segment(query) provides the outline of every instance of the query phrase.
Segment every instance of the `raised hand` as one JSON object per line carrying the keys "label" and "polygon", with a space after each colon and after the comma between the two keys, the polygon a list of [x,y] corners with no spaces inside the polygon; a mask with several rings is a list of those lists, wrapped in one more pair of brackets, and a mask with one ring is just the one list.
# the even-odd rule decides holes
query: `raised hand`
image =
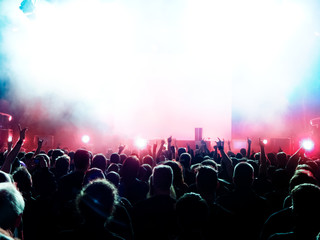
{"label": "raised hand", "polygon": [[219,137],[217,142],[216,140],[216,143],[219,150],[224,150],[224,140],[222,141]]}
{"label": "raised hand", "polygon": [[127,145],[122,145],[120,144],[118,148],[118,153],[121,154],[125,148],[126,146]]}
{"label": "raised hand", "polygon": [[252,141],[249,137],[247,137],[247,141],[248,145],[251,145]]}
{"label": "raised hand", "polygon": [[20,135],[20,139],[18,139],[24,141],[26,136],[26,132],[28,129],[29,128],[24,128],[22,129],[20,124],[18,124]]}
{"label": "raised hand", "polygon": [[172,142],[172,136],[170,136],[167,140],[168,144]]}
{"label": "raised hand", "polygon": [[43,143],[43,140],[39,138],[38,141],[38,148],[41,148]]}

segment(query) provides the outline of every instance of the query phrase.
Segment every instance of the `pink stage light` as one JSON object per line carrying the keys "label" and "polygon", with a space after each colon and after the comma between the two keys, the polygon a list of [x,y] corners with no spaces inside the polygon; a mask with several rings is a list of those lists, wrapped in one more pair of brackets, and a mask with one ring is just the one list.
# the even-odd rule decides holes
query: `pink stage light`
{"label": "pink stage light", "polygon": [[12,119],[12,116],[10,115],[8,119],[9,123]]}
{"label": "pink stage light", "polygon": [[142,138],[136,138],[135,143],[136,147],[138,147],[140,149],[144,149],[147,145],[147,140]]}
{"label": "pink stage light", "polygon": [[301,141],[301,145],[306,151],[310,151],[313,150],[314,146],[314,142],[310,139],[305,139]]}
{"label": "pink stage light", "polygon": [[262,141],[264,145],[265,143],[265,146],[268,142],[268,140],[267,139],[263,139]]}
{"label": "pink stage light", "polygon": [[87,135],[83,135],[82,138],[82,142],[86,144],[89,143],[90,139],[91,138]]}

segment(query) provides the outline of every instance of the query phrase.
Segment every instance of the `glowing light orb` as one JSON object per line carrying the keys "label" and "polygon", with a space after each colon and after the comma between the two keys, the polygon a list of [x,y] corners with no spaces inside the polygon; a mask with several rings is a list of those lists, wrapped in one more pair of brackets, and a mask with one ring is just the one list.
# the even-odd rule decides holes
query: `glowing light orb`
{"label": "glowing light orb", "polygon": [[14,137],[10,136],[8,138],[8,142],[12,142],[13,138]]}
{"label": "glowing light orb", "polygon": [[82,138],[82,142],[85,143],[89,143],[90,139],[91,138],[87,135],[83,135]]}
{"label": "glowing light orb", "polygon": [[12,120],[12,116],[9,116],[8,121],[11,121]]}
{"label": "glowing light orb", "polygon": [[302,139],[302,143],[301,145],[305,150],[309,151],[313,150],[314,146],[314,142],[312,140],[308,139],[304,139],[303,141]]}
{"label": "glowing light orb", "polygon": [[263,141],[263,144],[267,144],[268,142],[268,140],[267,139],[263,139],[262,143]]}
{"label": "glowing light orb", "polygon": [[137,147],[140,149],[144,149],[147,145],[147,140],[142,138],[137,138],[135,141],[136,148]]}

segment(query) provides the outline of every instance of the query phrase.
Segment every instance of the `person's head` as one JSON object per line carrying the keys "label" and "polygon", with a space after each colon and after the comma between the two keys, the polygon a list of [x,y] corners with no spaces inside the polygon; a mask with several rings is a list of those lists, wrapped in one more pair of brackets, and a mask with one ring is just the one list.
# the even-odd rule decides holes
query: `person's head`
{"label": "person's head", "polygon": [[179,148],[178,149],[178,155],[180,158],[181,154],[188,152],[186,150],[186,148],[182,147],[181,147]]}
{"label": "person's head", "polygon": [[308,183],[304,183],[298,185],[293,188],[291,192],[292,206],[293,211],[296,221],[296,228],[301,230],[305,232],[304,237],[307,239],[312,239],[308,236],[312,236],[313,240],[320,230],[319,221],[316,220],[320,214],[320,187],[316,185]]}
{"label": "person's head", "polygon": [[240,151],[240,155],[241,153],[242,157],[246,157],[247,153],[246,149],[245,148],[241,148]]}
{"label": "person's head", "polygon": [[0,183],[3,182],[12,182],[11,178],[9,174],[5,172],[0,170]]}
{"label": "person's head", "polygon": [[147,155],[142,158],[142,163],[144,164],[148,164],[152,167],[154,167],[155,163],[153,157],[149,155]]}
{"label": "person's head", "polygon": [[14,228],[19,226],[23,211],[24,211],[25,203],[23,198],[21,194],[12,183],[6,182],[8,183],[0,183],[0,227],[5,230],[13,230]]}
{"label": "person's head", "polygon": [[208,159],[206,161],[205,159],[202,163],[201,161],[201,165],[205,166],[209,166],[215,169],[216,170],[218,170],[218,166],[216,162],[214,160]]}
{"label": "person's head", "polygon": [[107,165],[107,161],[106,157],[103,154],[99,153],[101,154],[97,154],[93,157],[91,165],[91,168],[98,168],[102,170],[104,172],[105,172]]}
{"label": "person's head", "polygon": [[56,163],[55,168],[56,168],[56,172],[59,172],[60,176],[62,176],[68,173],[70,165],[70,157],[68,155],[64,154],[65,155],[60,156],[56,159]]}
{"label": "person's head", "polygon": [[196,185],[199,192],[201,194],[208,195],[206,194],[212,195],[216,192],[218,184],[218,175],[217,171],[213,168],[208,166],[202,166],[197,169],[196,180]]}
{"label": "person's head", "polygon": [[124,179],[130,180],[135,178],[137,177],[140,165],[139,160],[136,156],[129,156],[124,162],[120,172],[121,177]]}
{"label": "person's head", "polygon": [[40,161],[44,161],[46,165],[47,166],[49,167],[53,165],[50,165],[50,159],[48,155],[47,154],[39,153],[41,154],[37,154],[34,159],[34,161],[33,161],[36,166],[39,166],[40,162]]}
{"label": "person's head", "polygon": [[56,159],[60,156],[61,156],[65,154],[63,150],[59,149],[54,149],[52,152],[50,166],[53,166],[51,167],[55,166]]}
{"label": "person's head", "polygon": [[182,167],[180,163],[176,161],[172,161],[171,160],[164,162],[164,165],[167,165],[171,167],[173,171],[173,184],[175,185],[179,185],[184,183],[183,173],[182,171]]}
{"label": "person's head", "polygon": [[13,174],[13,179],[14,181],[17,185],[17,187],[21,193],[30,193],[32,189],[32,179],[31,175],[28,170],[24,167],[19,167]]}
{"label": "person's head", "polygon": [[276,155],[277,167],[280,168],[285,168],[287,163],[287,156],[285,152],[278,152]]}
{"label": "person's head", "polygon": [[237,188],[247,188],[251,187],[254,179],[254,169],[249,163],[245,162],[239,162],[235,167],[234,169],[233,180],[234,183]]}
{"label": "person's head", "polygon": [[312,173],[311,171],[304,169],[299,169],[295,171],[294,175],[290,178],[289,185],[289,189],[290,191],[296,186],[303,183],[309,183],[313,184],[318,185],[318,183],[316,179]]}
{"label": "person's head", "polygon": [[188,153],[182,153],[179,158],[179,161],[184,168],[189,169],[191,165],[191,155]]}
{"label": "person's head", "polygon": [[120,183],[120,176],[118,172],[111,171],[106,174],[106,179],[113,184],[114,184],[115,187],[118,188]]}
{"label": "person's head", "polygon": [[119,173],[120,172],[120,168],[118,164],[114,163],[112,163],[108,166],[107,171],[108,172],[113,171]]}
{"label": "person's head", "polygon": [[151,177],[152,171],[152,167],[148,164],[143,164],[139,167],[138,178],[140,180],[146,182],[148,182],[150,175]]}
{"label": "person's head", "polygon": [[96,180],[88,184],[84,187],[77,197],[76,201],[76,205],[78,210],[80,214],[84,219],[87,223],[103,225],[112,215],[115,206],[117,202],[117,190],[114,185],[106,180]]}
{"label": "person's head", "polygon": [[186,193],[181,197],[179,198],[176,204],[176,210],[177,214],[178,222],[183,231],[188,232],[188,231],[193,232],[199,232],[205,225],[208,219],[209,213],[209,209],[206,201],[202,198],[200,194],[194,193]]}
{"label": "person's head", "polygon": [[90,168],[85,174],[83,181],[83,186],[84,186],[93,181],[97,179],[105,179],[105,176],[101,169],[97,168]]}
{"label": "person's head", "polygon": [[123,153],[121,153],[120,156],[120,163],[123,164],[123,163],[127,157],[127,154]]}
{"label": "person's head", "polygon": [[75,152],[74,157],[74,162],[75,170],[78,171],[83,172],[87,171],[90,165],[90,154],[87,150],[83,149],[79,149]]}
{"label": "person's head", "polygon": [[110,163],[116,163],[116,164],[120,163],[120,155],[117,153],[112,153],[110,157]]}
{"label": "person's head", "polygon": [[153,172],[150,178],[151,186],[154,192],[154,194],[160,194],[158,193],[165,194],[170,194],[170,189],[172,185],[173,181],[173,172],[170,166],[164,165],[157,165],[153,170]]}

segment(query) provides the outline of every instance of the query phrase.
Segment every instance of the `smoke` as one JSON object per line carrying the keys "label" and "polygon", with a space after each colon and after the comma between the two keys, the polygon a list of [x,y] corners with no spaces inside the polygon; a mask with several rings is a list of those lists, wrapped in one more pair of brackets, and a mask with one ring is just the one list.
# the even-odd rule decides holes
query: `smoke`
{"label": "smoke", "polygon": [[281,122],[293,92],[302,80],[308,64],[314,60],[309,58],[313,45],[303,46],[309,38],[302,34],[313,32],[311,28],[305,29],[309,21],[308,8],[299,1],[222,1],[156,1],[113,1],[99,0],[37,1],[34,17],[27,16],[19,9],[20,1],[2,0],[0,4],[1,28],[1,69],[10,79],[12,87],[10,94],[16,105],[24,104],[28,116],[62,121],[80,128],[94,129],[105,134],[118,134],[130,137],[140,135],[150,139],[172,135],[182,139],[194,139],[194,127],[203,127],[205,137],[221,137],[230,138],[232,106],[240,112],[247,122]]}

